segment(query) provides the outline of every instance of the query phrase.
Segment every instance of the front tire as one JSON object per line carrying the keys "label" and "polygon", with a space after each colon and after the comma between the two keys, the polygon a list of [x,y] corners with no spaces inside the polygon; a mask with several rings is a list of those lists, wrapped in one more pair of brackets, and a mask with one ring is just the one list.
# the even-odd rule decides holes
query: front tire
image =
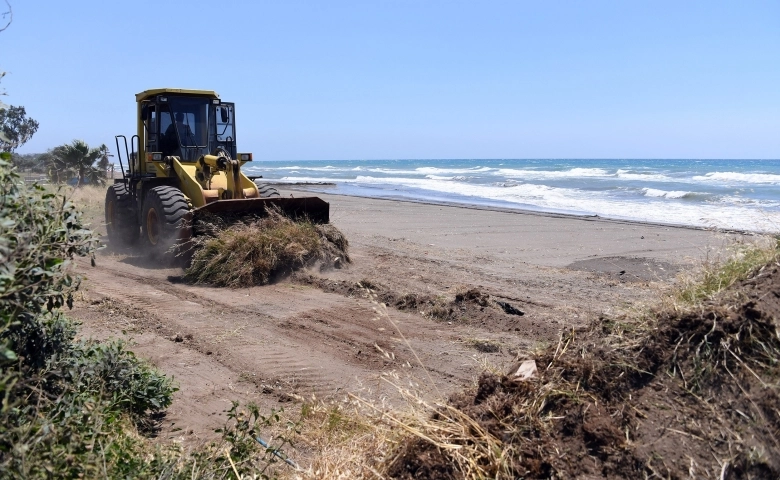
{"label": "front tire", "polygon": [[190,208],[186,198],[180,190],[174,187],[166,186],[160,186],[150,189],[146,195],[141,220],[142,236],[151,256],[156,257],[170,253],[171,247],[187,240],[190,236],[183,230],[189,227],[186,223]]}
{"label": "front tire", "polygon": [[137,243],[139,236],[139,226],[136,217],[135,205],[126,184],[122,183],[115,183],[109,187],[106,193],[105,206],[105,218],[108,237],[111,244],[119,246],[130,246]]}
{"label": "front tire", "polygon": [[278,198],[281,196],[276,188],[265,184],[261,184],[255,183],[258,188],[260,198]]}

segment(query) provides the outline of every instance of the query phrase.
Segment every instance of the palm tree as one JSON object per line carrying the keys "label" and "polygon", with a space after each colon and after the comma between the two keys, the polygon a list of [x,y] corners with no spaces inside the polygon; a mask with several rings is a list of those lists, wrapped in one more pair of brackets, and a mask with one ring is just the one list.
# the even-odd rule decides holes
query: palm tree
{"label": "palm tree", "polygon": [[[71,143],[59,146],[49,151],[50,176],[54,182],[66,181],[75,177],[77,181],[77,186],[81,186],[86,183],[102,185],[106,184],[106,170],[108,163],[108,149],[105,144],[95,148],[90,148],[88,144],[81,140],[75,140]],[[98,166],[94,165],[97,160]]]}

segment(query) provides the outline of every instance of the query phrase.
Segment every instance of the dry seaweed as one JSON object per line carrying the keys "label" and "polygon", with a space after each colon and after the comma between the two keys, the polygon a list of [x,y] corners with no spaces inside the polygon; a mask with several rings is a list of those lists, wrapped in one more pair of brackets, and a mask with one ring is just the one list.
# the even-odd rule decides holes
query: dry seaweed
{"label": "dry seaweed", "polygon": [[194,283],[236,288],[267,284],[298,269],[320,263],[320,268],[337,267],[350,261],[347,251],[348,243],[343,234],[331,224],[319,225],[306,220],[293,220],[270,208],[263,217],[248,217],[202,216],[195,221],[193,228],[195,235],[189,253],[192,257],[191,263],[185,272],[185,278]]}
{"label": "dry seaweed", "polygon": [[397,449],[386,470],[391,478],[585,478],[590,476],[612,478],[780,478],[780,385],[780,337],[776,320],[780,315],[780,267],[773,263],[718,297],[685,312],[658,312],[652,319],[616,335],[606,319],[588,329],[567,332],[555,346],[535,358],[540,371],[537,378],[520,382],[510,376],[482,375],[475,390],[454,396],[417,430],[421,433]]}

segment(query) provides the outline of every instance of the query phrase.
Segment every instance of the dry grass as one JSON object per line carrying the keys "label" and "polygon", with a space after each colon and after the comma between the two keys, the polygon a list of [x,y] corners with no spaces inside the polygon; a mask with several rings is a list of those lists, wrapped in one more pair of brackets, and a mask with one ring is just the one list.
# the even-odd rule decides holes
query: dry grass
{"label": "dry grass", "polygon": [[194,230],[201,236],[196,236],[191,266],[185,272],[186,278],[194,283],[236,288],[267,284],[277,276],[287,274],[297,269],[311,265],[320,260],[326,265],[349,260],[346,252],[347,242],[343,235],[332,225],[316,225],[308,221],[294,221],[275,211],[269,211],[266,216],[248,221],[241,221],[228,225],[225,220],[213,217],[198,220]]}
{"label": "dry grass", "polygon": [[104,223],[104,217],[105,199],[107,186],[85,185],[81,187],[62,186],[63,193],[68,200],[77,206],[83,212],[85,220],[91,229],[103,234],[105,234]]}
{"label": "dry grass", "polygon": [[[444,403],[428,402],[415,392],[391,383],[406,398],[406,407],[392,409],[382,405],[377,405],[353,394],[341,404],[308,404],[303,407],[307,417],[296,437],[296,449],[316,452],[307,468],[291,474],[295,479],[351,479],[392,478],[390,468],[397,459],[409,437],[425,439],[449,454],[460,472],[468,472],[467,478],[487,478],[485,469],[479,465],[486,463],[496,465],[502,463],[499,441],[461,411]],[[467,446],[463,444],[464,439],[469,439]]]}
{"label": "dry grass", "polygon": [[298,479],[351,479],[394,478],[393,465],[399,461],[410,438],[418,438],[430,443],[446,454],[458,471],[466,475],[460,478],[491,478],[496,466],[509,473],[505,456],[501,450],[502,442],[460,410],[443,402],[428,402],[417,393],[394,384],[390,378],[384,378],[402,393],[407,402],[405,408],[390,408],[370,402],[351,393],[348,400],[341,404],[308,404],[303,407],[308,414],[295,440],[296,450],[314,452],[314,457],[306,468],[289,476]]}
{"label": "dry grass", "polygon": [[330,479],[351,479],[386,478],[379,471],[387,456],[396,446],[401,439],[402,431],[394,428],[382,415],[359,400],[353,398],[341,404],[327,404],[321,403],[303,406],[307,410],[306,421],[297,437],[296,448],[315,452],[315,456],[304,470],[295,473],[294,478],[309,480]]}
{"label": "dry grass", "polygon": [[732,244],[720,255],[714,258],[705,258],[700,268],[689,274],[683,274],[678,277],[679,287],[673,293],[672,297],[676,303],[675,308],[697,305],[712,298],[720,292],[738,282],[755,274],[757,270],[770,263],[777,261],[780,257],[780,238],[773,236],[759,236],[753,238],[750,243],[742,242],[736,242]]}
{"label": "dry grass", "polygon": [[[776,238],[768,237],[749,244],[735,244],[726,255],[704,262],[698,272],[679,279],[677,289],[666,296],[674,301],[622,315],[619,319],[603,319],[588,332],[563,332],[559,342],[535,353],[540,378],[531,382],[509,383],[497,376],[483,378],[477,390],[462,394],[467,402],[429,402],[413,392],[397,387],[407,397],[407,409],[388,410],[353,396],[348,408],[318,411],[319,424],[306,426],[307,445],[318,453],[310,467],[296,478],[409,478],[405,466],[424,456],[436,470],[416,470],[418,478],[510,479],[525,471],[529,477],[549,476],[568,467],[555,439],[565,418],[575,418],[575,431],[604,421],[604,429],[586,435],[599,435],[598,458],[628,458],[623,440],[634,436],[645,410],[658,415],[680,408],[680,401],[692,412],[705,411],[700,421],[720,422],[720,429],[710,431],[705,428],[699,433],[691,425],[673,423],[671,431],[682,437],[711,441],[719,455],[728,455],[718,442],[725,438],[736,450],[716,466],[697,465],[689,471],[704,474],[710,466],[724,472],[764,462],[727,429],[739,424],[707,390],[725,380],[739,390],[750,379],[760,386],[767,378],[758,370],[780,363],[780,352],[771,332],[762,330],[765,324],[751,320],[739,331],[722,330],[721,324],[702,314],[703,303],[743,280],[762,275],[762,268],[780,261],[780,251]],[[657,397],[659,407],[637,403],[636,395],[641,392],[634,383],[653,382],[676,389],[673,398]],[[675,352],[671,359],[654,359],[658,375],[647,373],[649,350],[669,354],[670,344]],[[512,397],[512,403],[496,403],[482,411],[457,406],[496,402],[503,395]],[[663,459],[649,458],[646,472],[658,471],[661,477],[666,466]],[[761,417],[753,401],[746,396],[740,411]],[[681,317],[681,310],[689,313],[690,325]],[[382,304],[376,311],[384,317]],[[457,292],[465,297],[468,289]]]}
{"label": "dry grass", "polygon": [[[489,478],[483,464],[504,465],[499,441],[466,414],[442,400],[433,402],[426,400],[417,392],[400,386],[393,375],[381,377],[401,394],[406,403],[404,408],[391,408],[385,405],[378,405],[353,394],[341,405],[333,404],[306,405],[307,418],[297,439],[297,448],[303,446],[317,453],[308,468],[295,474],[297,479],[345,479],[394,478],[393,465],[398,462],[410,437],[426,440],[448,454],[459,472],[467,473],[466,478]],[[387,314],[387,308],[369,287],[372,282],[366,281],[362,284],[375,306],[376,320],[389,322],[398,331],[397,326]],[[427,368],[416,358],[427,375]]]}

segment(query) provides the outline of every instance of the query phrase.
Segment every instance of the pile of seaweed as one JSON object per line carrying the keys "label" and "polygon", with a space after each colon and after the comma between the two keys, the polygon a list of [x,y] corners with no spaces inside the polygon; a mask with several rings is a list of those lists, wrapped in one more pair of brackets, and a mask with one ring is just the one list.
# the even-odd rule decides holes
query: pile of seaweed
{"label": "pile of seaweed", "polygon": [[193,224],[194,238],[187,251],[191,258],[190,264],[185,273],[185,278],[193,283],[235,288],[266,284],[302,268],[318,265],[321,269],[338,268],[350,261],[347,251],[349,242],[336,227],[330,224],[316,224],[306,219],[292,219],[273,209],[268,209],[263,216],[239,216],[233,217],[209,215],[200,215]]}

